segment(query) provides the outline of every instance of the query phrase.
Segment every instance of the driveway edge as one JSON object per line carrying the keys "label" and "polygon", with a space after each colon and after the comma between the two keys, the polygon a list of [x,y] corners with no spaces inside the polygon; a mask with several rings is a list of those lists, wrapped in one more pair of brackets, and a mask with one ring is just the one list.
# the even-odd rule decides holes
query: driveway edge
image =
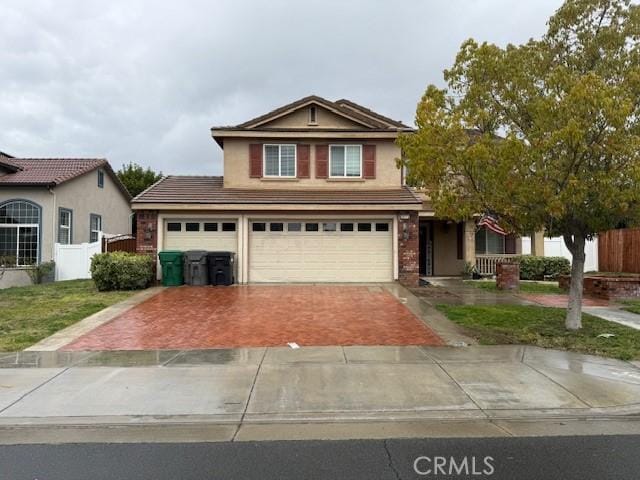
{"label": "driveway edge", "polygon": [[164,289],[161,287],[150,287],[122,301],[108,307],[85,318],[25,349],[24,351],[54,351],[62,348],[81,336],[110,321],[121,314],[154,296]]}

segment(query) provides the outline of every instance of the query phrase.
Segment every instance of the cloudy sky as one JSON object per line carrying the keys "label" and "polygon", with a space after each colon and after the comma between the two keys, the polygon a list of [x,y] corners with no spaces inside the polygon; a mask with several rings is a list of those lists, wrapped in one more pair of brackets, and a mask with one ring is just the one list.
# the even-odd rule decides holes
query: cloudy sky
{"label": "cloudy sky", "polygon": [[450,66],[461,42],[469,37],[501,44],[519,43],[544,32],[546,19],[560,6],[560,0],[515,1],[511,0],[294,0],[124,1],[3,0],[0,6],[0,150],[16,156],[106,156],[115,168],[131,161],[171,174],[222,174],[222,152],[209,135],[210,126],[236,124],[306,95],[315,94],[329,99],[348,98],[412,125],[416,104],[428,83],[442,84],[442,70]]}

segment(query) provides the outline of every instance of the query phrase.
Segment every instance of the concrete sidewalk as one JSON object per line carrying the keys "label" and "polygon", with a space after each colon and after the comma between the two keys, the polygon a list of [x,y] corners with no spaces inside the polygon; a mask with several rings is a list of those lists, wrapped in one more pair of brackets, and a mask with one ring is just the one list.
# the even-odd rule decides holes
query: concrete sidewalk
{"label": "concrete sidewalk", "polygon": [[640,331],[640,315],[624,310],[618,307],[583,307],[583,311],[592,315],[633,328]]}
{"label": "concrete sidewalk", "polygon": [[448,421],[521,421],[559,418],[588,419],[640,414],[640,368],[628,362],[524,346],[466,347],[311,347],[298,349],[280,348],[186,351],[88,352],[23,352],[0,355],[0,437],[15,438],[4,434],[37,427],[158,426],[174,425],[183,428],[215,428],[224,439],[236,439],[240,432],[261,430],[267,425],[306,425],[334,423],[352,423]]}

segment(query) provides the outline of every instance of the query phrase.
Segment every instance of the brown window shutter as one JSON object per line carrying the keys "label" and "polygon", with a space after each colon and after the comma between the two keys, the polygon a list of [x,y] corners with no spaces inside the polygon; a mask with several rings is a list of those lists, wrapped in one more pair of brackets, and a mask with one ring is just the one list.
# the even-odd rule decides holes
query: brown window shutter
{"label": "brown window shutter", "polygon": [[263,175],[262,169],[263,167],[263,161],[262,157],[263,153],[263,144],[249,144],[249,176],[252,178],[261,178]]}
{"label": "brown window shutter", "polygon": [[297,147],[297,178],[310,178],[310,145],[306,145],[299,144]]}
{"label": "brown window shutter", "polygon": [[316,170],[315,174],[316,178],[328,178],[328,145],[316,145],[316,160],[315,158],[316,166]]}
{"label": "brown window shutter", "polygon": [[516,252],[516,239],[515,235],[507,235],[505,238],[505,254],[515,254]]}
{"label": "brown window shutter", "polygon": [[376,145],[363,145],[363,178],[368,179],[376,179]]}

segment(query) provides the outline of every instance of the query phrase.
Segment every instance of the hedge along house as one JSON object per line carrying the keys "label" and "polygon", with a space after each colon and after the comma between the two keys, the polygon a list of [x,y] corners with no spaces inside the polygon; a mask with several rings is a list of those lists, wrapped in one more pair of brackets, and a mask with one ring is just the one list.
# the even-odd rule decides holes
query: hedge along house
{"label": "hedge along house", "polygon": [[460,275],[465,261],[475,262],[475,222],[458,225],[436,217],[423,197],[405,185],[403,173],[396,163],[402,152],[394,142],[399,134],[413,131],[411,127],[347,100],[330,101],[316,96],[309,96],[238,125],[212,128],[211,135],[224,152],[224,177],[167,176],[135,198],[131,206],[137,213],[137,251],[155,255],[158,251],[172,249],[185,250],[196,249],[234,251],[237,258],[236,278],[239,283],[268,282],[387,282],[398,280],[406,285],[417,286],[420,275]]}
{"label": "hedge along house", "polygon": [[0,154],[0,256],[2,263],[8,267],[0,280],[0,287],[28,284],[29,280],[26,270],[29,266],[54,259],[54,243],[73,244],[96,241],[100,231],[113,234],[131,234],[131,219],[130,196],[105,159],[37,158],[15,158],[5,154]]}

